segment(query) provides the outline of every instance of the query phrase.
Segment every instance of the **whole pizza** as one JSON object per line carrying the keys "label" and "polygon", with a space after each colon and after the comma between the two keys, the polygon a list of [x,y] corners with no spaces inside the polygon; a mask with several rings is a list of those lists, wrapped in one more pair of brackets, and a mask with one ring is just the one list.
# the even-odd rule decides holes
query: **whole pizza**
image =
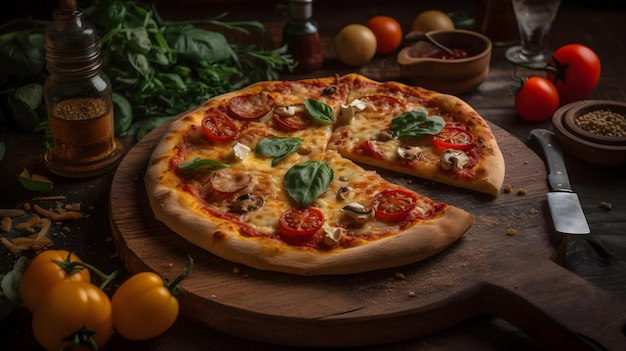
{"label": "whole pizza", "polygon": [[457,97],[395,82],[377,82],[357,74],[350,75],[291,81],[259,82],[241,90],[214,97],[198,108],[173,121],[153,152],[145,176],[146,189],[154,215],[181,237],[221,258],[259,269],[303,275],[352,274],[413,263],[439,253],[459,239],[474,224],[472,215],[461,209],[425,196],[381,177],[372,166],[446,184],[454,188],[497,196],[504,179],[504,160],[487,122],[466,103]]}

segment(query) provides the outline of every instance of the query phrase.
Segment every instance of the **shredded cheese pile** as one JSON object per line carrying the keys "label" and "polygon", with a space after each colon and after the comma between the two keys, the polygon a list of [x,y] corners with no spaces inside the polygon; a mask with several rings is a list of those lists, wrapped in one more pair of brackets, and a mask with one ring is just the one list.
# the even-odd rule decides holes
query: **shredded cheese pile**
{"label": "shredded cheese pile", "polygon": [[[17,236],[11,239],[6,236],[0,237],[0,242],[13,253],[17,254],[22,251],[27,250],[38,250],[53,243],[49,235],[52,224],[60,224],[65,221],[82,218],[86,215],[81,211],[81,203],[75,203],[64,204],[65,196],[36,197],[32,201],[38,201],[57,200],[56,208],[52,209],[46,209],[37,204],[24,203],[21,209],[0,209],[0,232],[9,233],[16,231],[20,233]],[[26,220],[16,223],[20,219],[26,216]],[[70,230],[66,226],[63,230]]]}

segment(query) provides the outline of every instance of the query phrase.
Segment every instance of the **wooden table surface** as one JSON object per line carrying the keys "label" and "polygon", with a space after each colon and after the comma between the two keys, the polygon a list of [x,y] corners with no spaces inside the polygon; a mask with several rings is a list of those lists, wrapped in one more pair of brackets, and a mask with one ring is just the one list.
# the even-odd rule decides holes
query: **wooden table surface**
{"label": "wooden table surface", "polygon": [[[573,187],[580,197],[592,234],[587,236],[572,236],[554,235],[551,239],[553,248],[552,260],[618,299],[626,300],[626,167],[611,169],[593,167],[566,153],[566,162]],[[88,207],[89,217],[67,224],[71,230],[55,236],[51,248],[67,248],[107,271],[123,267],[112,238],[108,215],[109,195],[114,173],[88,179],[65,179],[49,174],[43,163],[43,149],[40,139],[34,135],[16,132],[5,125],[0,125],[0,140],[6,144],[6,154],[0,162],[0,208],[14,208],[32,199],[35,195],[19,185],[16,178],[23,169],[48,176],[54,183],[53,195],[65,195],[70,202],[79,202]],[[554,48],[571,43],[580,43],[588,46],[597,52],[602,62],[602,74],[598,86],[588,98],[626,101],[626,66],[623,61],[626,56],[625,26],[626,10],[620,5],[599,6],[599,2],[579,1],[563,3],[550,33],[550,47]],[[388,350],[542,350],[546,347],[503,319],[486,315],[472,318],[453,327],[433,334],[384,346]],[[314,12],[325,48],[336,31],[347,23],[364,23],[371,15],[382,14],[394,16],[407,27],[414,16],[422,10],[436,8],[446,11],[463,11],[473,17],[474,2],[442,1],[435,3],[399,1],[378,2],[374,1],[346,2],[315,0]],[[512,66],[503,59],[505,47],[494,47],[489,77],[475,92],[459,95],[487,119],[526,144],[529,131],[534,128],[551,128],[551,121],[527,122],[516,115],[509,87],[515,83],[511,80]],[[280,350],[293,349],[284,346],[253,342],[202,327],[184,318],[180,318],[167,333],[148,341],[132,342],[114,336],[106,347],[111,350],[248,350]],[[230,19],[257,19],[263,21],[268,29],[261,39],[268,45],[276,45],[285,19],[273,8],[277,1],[269,1],[270,6],[255,4],[242,5],[242,1],[234,1],[227,4],[206,4],[199,0],[182,0],[177,2],[180,6],[163,6],[162,16],[172,19],[208,17],[228,9]],[[305,75],[284,75],[285,80],[355,71],[377,80],[406,80],[399,74],[394,54],[376,58],[365,66],[357,69],[344,66],[327,52],[327,59],[322,70]],[[19,307],[0,323],[0,339],[8,349],[39,349],[30,329],[31,314]],[[0,246],[0,274],[8,271],[17,260],[17,256]],[[599,206],[600,202],[610,202],[613,208],[607,211]],[[123,140],[128,151],[134,145],[130,140]],[[380,345],[358,349],[381,349]],[[23,252],[28,257],[33,257],[34,252]]]}

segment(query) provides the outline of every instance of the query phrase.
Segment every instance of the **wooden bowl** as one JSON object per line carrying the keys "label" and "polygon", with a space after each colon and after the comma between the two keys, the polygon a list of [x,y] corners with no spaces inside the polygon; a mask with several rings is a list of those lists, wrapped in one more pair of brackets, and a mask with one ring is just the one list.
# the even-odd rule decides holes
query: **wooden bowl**
{"label": "wooden bowl", "polygon": [[561,143],[565,151],[577,158],[592,164],[609,167],[618,167],[626,165],[626,137],[621,136],[606,136],[599,134],[592,133],[578,126],[575,122],[577,118],[592,111],[607,110],[626,116],[626,103],[606,100],[584,100],[565,105],[558,109],[554,114],[552,120],[556,136]]}
{"label": "wooden bowl", "polygon": [[487,78],[492,48],[492,42],[485,36],[474,31],[454,29],[456,30],[442,30],[432,31],[428,33],[433,39],[450,48],[466,50],[468,57],[456,59],[445,59],[426,57],[421,56],[423,51],[423,46],[432,44],[421,41],[402,49],[398,54],[397,59],[401,74],[406,77],[415,85],[439,92],[453,94],[460,94],[473,91]]}

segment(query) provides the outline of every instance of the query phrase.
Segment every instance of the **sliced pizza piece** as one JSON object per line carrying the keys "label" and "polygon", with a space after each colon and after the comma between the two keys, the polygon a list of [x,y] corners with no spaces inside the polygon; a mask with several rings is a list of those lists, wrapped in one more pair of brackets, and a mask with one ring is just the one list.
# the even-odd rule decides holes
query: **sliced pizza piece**
{"label": "sliced pizza piece", "polygon": [[322,160],[310,160],[294,164],[288,169],[278,168],[273,172],[258,172],[256,162],[240,162],[228,166],[216,165],[211,169],[149,169],[146,178],[149,200],[156,217],[183,238],[222,258],[259,269],[305,275],[349,274],[399,266],[419,261],[438,253],[459,239],[472,225],[473,217],[465,211],[427,198],[413,191],[388,182],[373,171],[368,171],[330,150]]}
{"label": "sliced pizza piece", "polygon": [[459,98],[394,82],[379,83],[359,76],[355,81],[348,100],[341,110],[329,147],[339,151],[343,156],[355,161],[459,187],[493,195],[498,195],[504,179],[505,164],[496,140],[487,123],[473,108]]}

